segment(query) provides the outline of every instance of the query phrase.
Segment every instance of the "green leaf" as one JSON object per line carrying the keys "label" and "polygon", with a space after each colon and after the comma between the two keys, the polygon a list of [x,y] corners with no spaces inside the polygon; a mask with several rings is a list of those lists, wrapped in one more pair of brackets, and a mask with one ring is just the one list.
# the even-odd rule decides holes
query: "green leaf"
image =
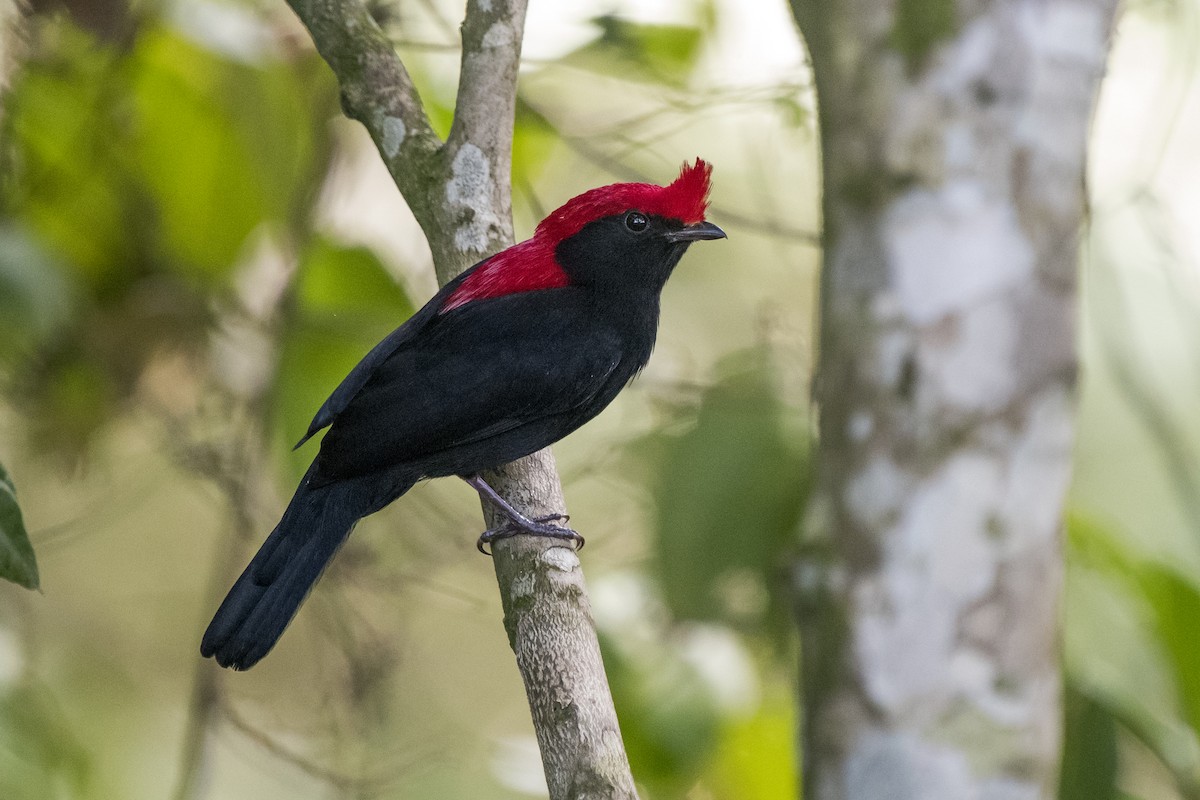
{"label": "green leaf", "polygon": [[1200,762],[1196,754],[1200,659],[1193,651],[1198,588],[1195,580],[1171,567],[1153,563],[1134,551],[1135,545],[1118,531],[1076,512],[1068,515],[1066,606],[1064,658],[1069,684],[1103,708],[1123,730],[1133,735],[1170,771],[1186,796],[1200,796]]}
{"label": "green leaf", "polygon": [[14,209],[53,250],[63,256],[91,284],[102,286],[112,272],[137,261],[135,244],[138,237],[131,234],[126,209],[129,181],[123,170],[127,162],[119,120],[127,110],[122,102],[125,67],[115,51],[98,44],[93,38],[62,18],[40,26],[41,40],[35,56],[24,64],[5,103],[14,151],[14,190],[8,199]]}
{"label": "green leaf", "polygon": [[342,246],[319,236],[312,241],[300,262],[296,288],[296,306],[284,334],[274,398],[275,437],[292,477],[299,478],[312,460],[312,450],[291,451],[292,445],[301,438],[318,408],[359,360],[363,358],[370,349],[414,312],[412,303],[375,254],[367,248]]}
{"label": "green leaf", "polygon": [[314,98],[276,71],[224,59],[164,27],[144,31],[132,56],[132,97],[136,118],[133,158],[140,180],[148,190],[156,213],[160,246],[172,262],[203,277],[218,278],[228,274],[252,230],[265,221],[288,221],[294,214],[293,201],[308,198],[302,187],[312,180],[314,149],[311,121]]}
{"label": "green leaf", "polygon": [[1200,619],[1200,590],[1195,582],[1171,567],[1148,564],[1143,567],[1141,581],[1152,608],[1160,643],[1167,652],[1181,697],[1185,717],[1194,730],[1200,730],[1200,648],[1196,647],[1197,624]]}
{"label": "green leaf", "polygon": [[534,182],[553,151],[553,147],[560,139],[558,132],[546,118],[518,98],[515,116],[512,159],[512,178],[514,189],[527,186]]}
{"label": "green leaf", "polygon": [[600,630],[600,642],[627,753],[633,774],[663,797],[679,797],[696,780],[718,740],[720,724],[719,710],[710,689],[699,674],[667,644],[625,640],[619,633]]}
{"label": "green leaf", "polygon": [[86,796],[91,776],[91,764],[87,751],[71,730],[61,708],[51,693],[43,685],[24,680],[0,694],[0,795],[7,800],[54,800],[58,798]]}
{"label": "green leaf", "polygon": [[1064,698],[1064,739],[1058,800],[1113,800],[1117,797],[1118,757],[1116,721],[1106,706],[1089,696],[1068,678]]}
{"label": "green leaf", "polygon": [[165,267],[206,283],[228,276],[250,233],[266,222],[297,224],[305,220],[326,168],[330,152],[327,120],[335,110],[336,88],[316,55],[279,61],[266,55],[257,63],[239,62],[206,48],[169,27],[146,21],[129,50],[104,47],[64,18],[44,22],[36,54],[20,73],[7,104],[15,148],[14,208],[48,243],[97,288],[108,290]]}
{"label": "green leaf", "polygon": [[689,75],[696,61],[705,33],[700,26],[637,23],[606,13],[591,20],[599,30],[599,36],[591,42],[565,56],[563,60],[575,66],[600,72],[612,73],[614,62],[637,68],[622,70],[620,76],[629,80],[680,83]]}
{"label": "green leaf", "polygon": [[1,463],[0,466],[0,577],[30,589],[39,589],[39,576],[34,552],[24,525],[22,513],[17,503],[15,486]]}
{"label": "green leaf", "polygon": [[786,555],[804,506],[809,479],[801,413],[784,405],[772,380],[767,352],[757,350],[737,354],[725,362],[736,370],[705,393],[692,429],[668,441],[655,491],[657,512],[657,567],[667,602],[676,618],[761,623],[768,611],[781,612],[785,606],[782,576]]}
{"label": "green leaf", "polygon": [[717,790],[716,796],[733,800],[779,800],[796,797],[798,780],[795,749],[796,733],[795,705],[791,697],[777,697],[763,704],[754,716],[727,722],[712,762],[710,781]]}

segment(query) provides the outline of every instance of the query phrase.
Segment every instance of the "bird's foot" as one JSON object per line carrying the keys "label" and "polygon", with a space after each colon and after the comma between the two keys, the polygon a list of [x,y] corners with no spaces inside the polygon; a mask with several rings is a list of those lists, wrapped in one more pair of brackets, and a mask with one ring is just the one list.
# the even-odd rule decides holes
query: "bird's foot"
{"label": "bird's foot", "polygon": [[522,534],[555,538],[572,542],[576,551],[582,549],[585,543],[584,537],[574,530],[549,523],[555,521],[569,521],[569,516],[561,514],[552,514],[546,516],[520,521],[508,519],[499,527],[485,531],[478,539],[477,546],[480,552],[490,556],[491,552],[484,547],[498,540]]}

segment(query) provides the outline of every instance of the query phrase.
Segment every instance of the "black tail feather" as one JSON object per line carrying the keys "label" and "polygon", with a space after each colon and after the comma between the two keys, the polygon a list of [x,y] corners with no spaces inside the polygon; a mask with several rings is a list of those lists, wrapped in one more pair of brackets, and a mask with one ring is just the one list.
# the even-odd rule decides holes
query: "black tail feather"
{"label": "black tail feather", "polygon": [[345,483],[328,484],[312,489],[306,476],[279,523],[231,589],[202,638],[201,655],[214,658],[222,666],[240,670],[249,669],[271,650],[334,555],[344,542],[359,518],[375,510],[371,507],[361,507],[360,487]]}

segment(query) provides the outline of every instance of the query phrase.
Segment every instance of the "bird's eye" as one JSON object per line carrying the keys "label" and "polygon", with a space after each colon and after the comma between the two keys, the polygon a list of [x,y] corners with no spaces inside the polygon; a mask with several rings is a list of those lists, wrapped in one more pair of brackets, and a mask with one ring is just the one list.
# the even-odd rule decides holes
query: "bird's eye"
{"label": "bird's eye", "polygon": [[649,225],[649,221],[645,215],[639,212],[633,211],[627,214],[624,221],[625,226],[631,231],[637,233],[645,231]]}

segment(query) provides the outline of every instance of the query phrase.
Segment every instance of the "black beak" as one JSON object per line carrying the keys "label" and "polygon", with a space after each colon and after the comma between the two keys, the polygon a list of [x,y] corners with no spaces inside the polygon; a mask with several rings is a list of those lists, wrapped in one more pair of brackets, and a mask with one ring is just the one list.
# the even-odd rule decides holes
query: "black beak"
{"label": "black beak", "polygon": [[705,240],[712,240],[726,238],[726,234],[718,226],[706,221],[687,226],[680,230],[667,233],[665,236],[668,241],[675,242],[689,242]]}

